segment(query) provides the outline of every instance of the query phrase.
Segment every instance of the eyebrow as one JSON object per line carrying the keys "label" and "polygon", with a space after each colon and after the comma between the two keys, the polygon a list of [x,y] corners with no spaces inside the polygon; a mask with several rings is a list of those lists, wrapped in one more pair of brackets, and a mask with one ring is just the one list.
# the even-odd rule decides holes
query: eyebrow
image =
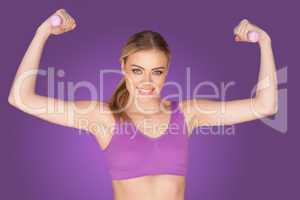
{"label": "eyebrow", "polygon": [[[165,69],[167,67],[162,66],[161,67],[157,67],[152,69],[153,70],[161,69]],[[134,66],[139,68],[146,69],[140,66],[135,64],[131,64],[130,66]]]}

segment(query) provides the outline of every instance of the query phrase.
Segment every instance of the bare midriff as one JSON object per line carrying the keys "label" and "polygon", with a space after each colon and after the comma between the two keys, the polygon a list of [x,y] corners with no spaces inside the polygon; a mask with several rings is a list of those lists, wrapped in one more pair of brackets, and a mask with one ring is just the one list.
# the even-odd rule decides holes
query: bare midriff
{"label": "bare midriff", "polygon": [[168,199],[169,200],[184,200],[185,182],[185,176],[169,175],[151,175],[121,180],[114,180],[112,181],[114,200],[164,200]]}

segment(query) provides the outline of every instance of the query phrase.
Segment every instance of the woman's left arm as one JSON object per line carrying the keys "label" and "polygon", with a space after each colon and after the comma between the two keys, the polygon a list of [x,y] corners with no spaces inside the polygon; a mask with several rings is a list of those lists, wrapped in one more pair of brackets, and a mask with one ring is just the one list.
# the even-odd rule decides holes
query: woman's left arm
{"label": "woman's left arm", "polygon": [[203,125],[207,126],[218,125],[229,125],[243,122],[265,117],[267,116],[274,115],[278,109],[276,68],[271,44],[271,38],[267,33],[255,25],[250,23],[248,20],[244,19],[234,29],[234,34],[240,38],[239,42],[249,42],[247,36],[247,31],[256,31],[259,35],[258,43],[260,48],[260,67],[258,81],[257,83],[255,96],[245,99],[240,99],[228,101],[221,101],[205,99],[195,99],[185,100],[181,102],[182,109],[189,123],[191,129]]}

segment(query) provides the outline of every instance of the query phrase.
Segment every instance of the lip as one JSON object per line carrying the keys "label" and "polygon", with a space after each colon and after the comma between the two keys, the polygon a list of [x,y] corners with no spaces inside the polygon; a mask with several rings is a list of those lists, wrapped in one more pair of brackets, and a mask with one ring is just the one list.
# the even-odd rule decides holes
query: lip
{"label": "lip", "polygon": [[141,88],[137,88],[140,94],[145,95],[149,95],[153,94],[154,88],[148,89]]}

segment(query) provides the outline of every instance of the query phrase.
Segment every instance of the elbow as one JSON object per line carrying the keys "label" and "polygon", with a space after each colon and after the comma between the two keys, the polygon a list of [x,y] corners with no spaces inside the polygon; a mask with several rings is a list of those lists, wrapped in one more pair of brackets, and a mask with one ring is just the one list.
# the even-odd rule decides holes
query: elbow
{"label": "elbow", "polygon": [[7,100],[9,104],[15,107],[19,108],[23,108],[31,104],[29,103],[33,102],[33,100],[32,95],[28,94],[24,95],[25,94],[20,95],[20,94],[18,95],[14,93],[10,93]]}
{"label": "elbow", "polygon": [[276,114],[277,114],[278,110],[278,105],[273,105],[275,106],[265,106],[263,109],[262,107],[261,113],[264,114],[262,115],[266,117],[268,116],[272,116]]}
{"label": "elbow", "polygon": [[14,95],[10,94],[8,97],[8,104],[14,107],[19,108],[19,107]]}
{"label": "elbow", "polygon": [[8,103],[13,106],[15,105],[15,103],[12,95],[9,95],[8,98]]}
{"label": "elbow", "polygon": [[273,109],[271,114],[274,115],[278,113],[278,105],[277,103],[274,107],[274,109]]}
{"label": "elbow", "polygon": [[8,104],[18,109],[19,110],[29,113],[33,113],[31,112],[35,111],[34,108],[35,100],[32,96],[28,95],[24,98],[21,98],[16,95],[12,94],[11,93],[8,97],[7,102],[8,100]]}
{"label": "elbow", "polygon": [[256,103],[256,108],[257,108],[259,113],[264,117],[275,115],[278,111],[278,103],[277,99],[274,100],[270,101],[269,99],[266,103],[266,101],[257,100],[255,101]]}

